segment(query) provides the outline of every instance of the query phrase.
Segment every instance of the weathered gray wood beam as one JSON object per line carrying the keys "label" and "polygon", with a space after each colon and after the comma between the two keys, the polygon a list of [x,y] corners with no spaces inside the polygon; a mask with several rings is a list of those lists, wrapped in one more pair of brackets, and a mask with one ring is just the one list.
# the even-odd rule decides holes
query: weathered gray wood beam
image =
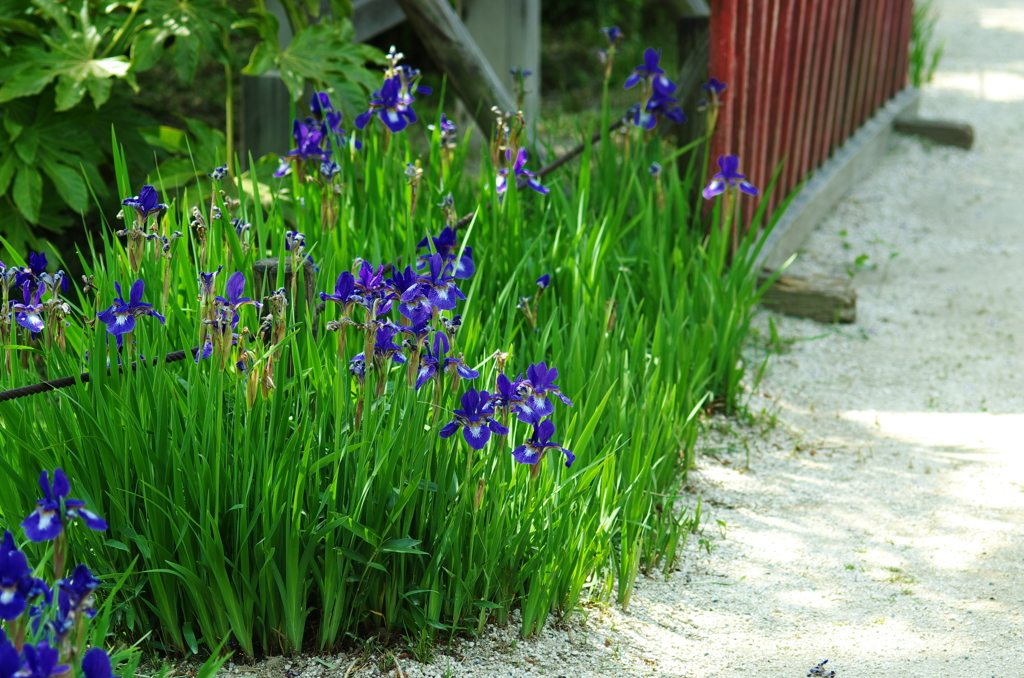
{"label": "weathered gray wood beam", "polygon": [[939,144],[953,146],[968,149],[972,147],[974,139],[974,130],[970,124],[960,122],[914,118],[900,118],[895,121],[894,127],[897,132],[925,137]]}
{"label": "weathered gray wood beam", "polygon": [[[761,299],[762,304],[784,314],[811,319],[823,323],[853,323],[856,319],[856,292],[852,287],[850,278],[780,276],[766,292]],[[767,274],[762,277],[762,281],[767,279]]]}
{"label": "weathered gray wood beam", "polygon": [[709,3],[705,0],[668,0],[668,3],[679,17],[702,17],[706,18],[710,16],[710,8]]}
{"label": "weathered gray wood beam", "polygon": [[495,106],[504,111],[515,110],[515,102],[464,25],[447,0],[397,0],[400,6],[434,60],[448,76],[448,84],[457,94],[482,130],[490,132],[495,119],[490,109]]}
{"label": "weathered gray wood beam", "polygon": [[352,0],[353,11],[352,20],[355,31],[355,38],[357,42],[364,42],[404,21],[405,16],[396,0]]}

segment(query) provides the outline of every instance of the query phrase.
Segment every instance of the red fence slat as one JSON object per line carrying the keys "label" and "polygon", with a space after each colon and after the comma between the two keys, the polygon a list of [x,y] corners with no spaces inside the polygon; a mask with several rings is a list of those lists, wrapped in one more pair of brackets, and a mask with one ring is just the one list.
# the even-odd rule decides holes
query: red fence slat
{"label": "red fence slat", "polygon": [[[793,106],[795,84],[791,74],[793,59],[794,16],[797,0],[780,0],[779,23],[779,34],[776,45],[772,68],[777,100],[776,108],[770,112],[772,123],[772,133],[771,148],[769,153],[770,163],[773,171],[783,159],[789,145],[789,123]],[[780,177],[777,187],[770,199],[769,211],[773,211],[791,187],[786,185],[784,173]],[[752,177],[754,181],[763,180],[763,177]]]}
{"label": "red fence slat", "polygon": [[[758,186],[765,186],[781,161],[784,167],[768,206],[769,215],[801,180],[815,170],[887,101],[905,87],[913,6],[913,0],[711,0],[711,75],[729,84],[712,142],[712,171],[717,171],[713,161],[720,155],[739,154],[741,170]],[[743,213],[748,224],[757,202],[744,199]]]}

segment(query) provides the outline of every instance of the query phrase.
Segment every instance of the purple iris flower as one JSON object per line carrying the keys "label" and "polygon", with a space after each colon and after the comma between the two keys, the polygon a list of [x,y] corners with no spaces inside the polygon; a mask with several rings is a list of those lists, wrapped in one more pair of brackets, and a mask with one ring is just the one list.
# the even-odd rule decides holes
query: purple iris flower
{"label": "purple iris flower", "polygon": [[43,640],[35,645],[25,644],[22,650],[22,668],[15,674],[20,678],[49,678],[70,672],[70,666],[58,664],[60,660],[60,653],[56,647],[51,647],[47,641]]}
{"label": "purple iris flower", "polygon": [[[460,246],[457,239],[455,230],[450,227],[446,226],[437,237],[428,236],[417,244],[417,249],[428,247],[432,244],[435,252],[439,254],[453,265],[453,276],[458,279],[468,279],[475,271],[475,265],[472,259],[473,248],[468,246],[463,249],[462,256],[458,257]],[[418,257],[418,267],[428,263],[432,255],[428,253]]]}
{"label": "purple iris flower", "polygon": [[511,413],[517,413],[518,408],[525,404],[528,393],[528,387],[522,374],[518,375],[515,380],[511,380],[503,373],[496,378],[496,391],[491,397],[491,403],[495,409],[507,417]]}
{"label": "purple iris flower", "polygon": [[88,567],[80,563],[75,569],[70,577],[57,581],[61,597],[66,597],[66,604],[74,616],[83,615],[87,618],[95,618],[96,612],[93,608],[93,600],[92,595],[102,582],[92,574]]}
{"label": "purple iris flower", "polygon": [[449,340],[444,332],[435,332],[432,350],[428,347],[425,355],[421,357],[415,385],[416,390],[420,389],[428,380],[438,375],[439,371],[443,374],[455,372],[463,379],[474,379],[479,377],[479,372],[468,367],[462,358],[447,357],[450,347]]}
{"label": "purple iris flower", "polygon": [[573,406],[572,402],[563,394],[554,382],[558,377],[558,371],[556,367],[547,368],[546,363],[542,362],[537,364],[530,365],[527,371],[527,379],[525,383],[529,386],[529,392],[525,402],[519,409],[517,413],[518,418],[525,423],[538,424],[542,418],[554,413],[554,407],[548,396],[553,395],[559,398],[568,406]]}
{"label": "purple iris flower", "polygon": [[369,102],[370,109],[356,117],[354,124],[359,129],[364,129],[374,115],[378,116],[392,133],[398,133],[405,129],[410,123],[415,123],[418,119],[411,106],[414,101],[411,95],[404,91],[402,79],[398,75],[385,79],[381,89],[373,93],[372,97]]}
{"label": "purple iris flower", "polygon": [[20,616],[28,606],[28,600],[42,594],[49,604],[52,600],[52,595],[45,581],[32,577],[32,570],[28,565],[26,555],[15,546],[13,535],[7,530],[0,544],[0,619],[10,621]]}
{"label": "purple iris flower", "polygon": [[550,283],[550,274],[544,274],[537,279],[536,283],[541,290],[547,289]]}
{"label": "purple iris flower", "polygon": [[365,308],[373,317],[368,317],[368,322],[375,322],[377,317],[383,316],[389,313],[397,296],[386,283],[383,275],[384,267],[382,263],[375,269],[369,262],[363,261],[354,281],[355,292],[353,296],[356,302]]}
{"label": "purple iris flower", "polygon": [[119,678],[113,675],[111,661],[106,651],[98,647],[91,647],[83,656],[81,663],[81,668],[85,678]]}
{"label": "purple iris flower", "polygon": [[[547,194],[550,189],[540,184],[540,182],[536,177],[535,173],[525,169],[525,165],[528,159],[528,155],[524,147],[520,147],[513,167],[515,177],[517,184],[517,188],[521,188],[524,184],[541,194]],[[508,167],[499,170],[496,185],[497,194],[503,195],[507,189]],[[511,162],[511,149],[506,149],[506,159]]]}
{"label": "purple iris flower", "polygon": [[229,169],[226,164],[217,167],[210,173],[207,174],[215,181],[219,181],[226,177],[229,173]]}
{"label": "purple iris flower", "polygon": [[[198,364],[201,359],[207,359],[211,357],[213,353],[213,344],[211,339],[208,336],[201,350],[197,352],[193,362]],[[208,320],[203,320],[204,324],[212,325],[212,323]]]}
{"label": "purple iris flower", "polygon": [[214,293],[215,278],[220,273],[223,268],[222,264],[216,271],[210,272],[200,272],[198,278],[200,289],[200,298],[210,298]]}
{"label": "purple iris flower", "polygon": [[10,288],[14,282],[19,272],[18,267],[8,267],[0,260],[0,287],[6,290]]}
{"label": "purple iris flower", "polygon": [[322,301],[330,300],[342,306],[347,309],[357,300],[354,298],[355,292],[355,279],[351,272],[347,271],[343,271],[338,277],[336,281],[333,294],[328,294],[321,291],[320,296]]}
{"label": "purple iris flower", "polygon": [[319,146],[326,138],[326,127],[322,125],[316,125],[311,119],[308,124],[295,119],[293,123],[293,137],[297,147],[288,152],[288,156],[296,156],[304,160],[314,157],[325,158],[331,154],[330,148],[324,149]]}
{"label": "purple iris flower", "polygon": [[366,366],[365,361],[362,352],[350,360],[349,370],[352,375],[356,377],[360,385],[365,384]]}
{"label": "purple iris flower", "polygon": [[420,278],[413,270],[411,266],[407,266],[404,271],[400,271],[396,268],[392,278],[388,279],[389,284],[394,292],[400,299],[398,309],[401,315],[409,319],[413,324],[424,323],[431,319],[433,307],[428,298],[426,289],[419,282]]}
{"label": "purple iris flower", "polygon": [[492,432],[501,435],[507,435],[509,430],[494,419],[495,414],[493,408],[490,404],[490,394],[486,391],[478,391],[474,389],[470,389],[462,395],[461,400],[462,408],[454,410],[454,419],[440,430],[441,438],[449,438],[462,428],[464,440],[475,450],[481,450],[487,443]]}
{"label": "purple iris flower", "polygon": [[165,204],[159,202],[159,194],[153,186],[144,184],[138,196],[124,199],[121,205],[133,208],[137,215],[136,223],[141,226],[145,225],[149,218],[153,217],[158,220],[169,207]]}
{"label": "purple iris flower", "polygon": [[8,640],[2,630],[0,630],[0,678],[13,678],[22,669],[22,663],[20,655],[13,643]]}
{"label": "purple iris flower", "polygon": [[429,259],[429,271],[419,277],[419,287],[408,289],[402,296],[402,301],[411,301],[417,294],[423,294],[433,306],[441,310],[454,310],[458,299],[466,299],[465,295],[458,289],[454,276],[450,274],[453,268],[451,263],[445,261],[440,254],[434,253]]}
{"label": "purple iris flower", "polygon": [[386,289],[387,285],[383,275],[384,265],[380,263],[376,269],[367,261],[362,261],[354,282],[355,289],[364,296],[373,296]]}
{"label": "purple iris flower", "polygon": [[451,319],[443,316],[441,318],[442,323],[445,332],[452,336],[454,336],[462,326],[462,318],[461,314],[455,314]]}
{"label": "purple iris flower", "polygon": [[291,174],[292,166],[288,159],[282,157],[279,162],[279,166],[272,176],[279,178]]}
{"label": "purple iris flower", "polygon": [[222,296],[218,296],[214,299],[224,308],[233,312],[233,326],[237,326],[239,315],[238,309],[242,306],[247,305],[252,305],[257,309],[262,308],[262,304],[248,297],[242,296],[246,283],[246,279],[244,273],[237,271],[229,277],[225,287],[226,298]]}
{"label": "purple iris flower", "polygon": [[680,107],[676,105],[677,101],[672,95],[675,88],[674,83],[666,78],[659,78],[653,82],[652,92],[644,106],[636,104],[627,111],[627,117],[631,117],[634,125],[646,130],[652,130],[657,124],[659,117],[663,116],[679,124],[686,122],[687,118]]}
{"label": "purple iris flower", "polygon": [[63,530],[65,519],[81,518],[90,529],[101,531],[107,530],[107,523],[96,514],[84,508],[86,502],[76,499],[66,499],[70,491],[70,483],[62,469],[58,468],[54,471],[52,485],[46,470],[42,471],[39,483],[43,491],[44,498],[38,500],[36,509],[21,524],[28,538],[34,542],[48,541],[57,537]]}
{"label": "purple iris flower", "polygon": [[421,70],[410,67],[406,64],[398,65],[396,70],[402,82],[403,91],[410,96],[414,94],[422,95],[426,96],[432,94],[432,88],[418,84],[421,74]]}
{"label": "purple iris flower", "polygon": [[709,82],[702,85],[702,89],[709,92],[717,99],[727,88],[727,83],[721,82],[714,78],[710,78]]}
{"label": "purple iris flower", "polygon": [[107,325],[107,331],[117,337],[117,344],[121,345],[123,335],[134,330],[137,317],[146,316],[155,316],[162,324],[166,323],[165,317],[154,310],[151,304],[142,302],[145,286],[144,280],[139,279],[132,285],[128,302],[124,301],[119,281],[114,283],[117,294],[111,307],[97,315],[98,319]]}
{"label": "purple iris flower", "polygon": [[293,248],[299,249],[305,245],[305,234],[300,232],[288,230],[286,231],[285,246],[285,251],[292,251]]}
{"label": "purple iris flower", "polygon": [[53,632],[58,644],[75,625],[80,618],[91,619],[96,616],[93,593],[101,583],[84,564],[79,564],[73,572],[71,577],[59,580],[56,584],[59,588],[58,597],[57,614],[48,624]]}
{"label": "purple iris flower", "polygon": [[[231,313],[230,309],[218,306],[215,310],[212,318],[205,318],[202,322],[210,328],[212,333],[224,338],[230,335],[232,345],[236,344],[238,339],[238,335],[233,333],[239,323],[240,317],[238,313]],[[213,349],[212,342],[208,339],[201,352],[196,358],[195,362],[198,363],[200,358],[208,358],[212,353]]]}
{"label": "purple iris flower", "polygon": [[610,46],[614,46],[622,37],[622,32],[616,25],[611,27],[606,27],[601,29],[601,31],[605,36]]}
{"label": "purple iris flower", "polygon": [[46,289],[45,284],[38,284],[33,293],[30,281],[26,281],[22,286],[24,298],[24,303],[11,303],[11,310],[15,315],[15,319],[18,325],[30,331],[35,335],[44,330],[44,322],[41,315],[45,308],[40,299]]}
{"label": "purple iris flower", "polygon": [[624,86],[625,90],[631,88],[643,80],[659,79],[664,75],[665,71],[659,67],[661,55],[661,50],[656,50],[648,47],[644,54],[644,64],[635,68],[633,72],[626,80]]}
{"label": "purple iris flower", "polygon": [[514,449],[512,454],[518,463],[531,465],[538,463],[550,449],[559,449],[567,456],[565,466],[570,468],[575,459],[575,455],[570,451],[557,443],[550,441],[555,432],[555,427],[551,419],[546,419],[538,424],[534,425],[533,437],[526,440],[524,444]]}
{"label": "purple iris flower", "polygon": [[329,181],[336,175],[340,174],[341,170],[340,166],[336,162],[330,161],[323,161],[320,166],[320,173],[323,178]]}
{"label": "purple iris flower", "polygon": [[707,186],[702,192],[704,199],[710,199],[724,192],[728,189],[737,188],[742,192],[754,196],[758,195],[759,190],[745,179],[745,175],[738,173],[738,165],[739,161],[737,155],[723,155],[718,158],[718,164],[721,171],[715,174]]}
{"label": "purple iris flower", "polygon": [[430,379],[437,375],[440,367],[443,373],[443,364],[444,356],[450,348],[446,335],[442,332],[436,332],[434,335],[433,348],[428,347],[425,353],[420,359],[415,385],[415,389],[418,390]]}
{"label": "purple iris flower", "polygon": [[230,223],[239,238],[244,237],[242,236],[252,228],[250,223],[239,218],[233,218]]}
{"label": "purple iris flower", "polygon": [[326,119],[329,130],[333,133],[343,135],[345,134],[345,130],[340,127],[344,115],[339,111],[333,111],[326,114]]}
{"label": "purple iris flower", "polygon": [[[455,123],[447,119],[446,115],[442,113],[440,119],[440,135],[439,144],[441,149],[450,149],[455,147],[457,139],[457,127]],[[436,128],[434,125],[428,125],[428,129],[432,131]]]}
{"label": "purple iris flower", "polygon": [[[406,364],[406,358],[401,353],[403,347],[394,341],[395,336],[399,333],[399,328],[391,323],[385,323],[376,330],[375,341],[373,351],[373,357],[376,362],[385,363],[390,360],[398,364]],[[355,356],[353,360],[361,360],[365,361],[364,353],[361,352]]]}
{"label": "purple iris flower", "polygon": [[434,331],[432,326],[429,325],[430,317],[428,316],[413,321],[411,326],[398,326],[398,331],[405,334],[410,335],[411,339],[406,341],[406,346],[417,351],[421,349],[426,341],[430,333]]}
{"label": "purple iris flower", "polygon": [[649,174],[653,177],[659,177],[662,171],[662,166],[657,162],[653,162],[648,169]]}
{"label": "purple iris flower", "polygon": [[14,266],[6,269],[0,261],[0,284],[5,284],[8,288],[12,286],[22,288],[26,282],[30,283],[33,292],[41,282],[46,283],[51,291],[56,290],[58,284],[63,292],[67,292],[69,285],[68,278],[62,270],[53,275],[46,273],[48,262],[45,253],[30,252],[28,259],[28,266],[20,267]]}
{"label": "purple iris flower", "polygon": [[317,92],[311,97],[310,107],[313,118],[320,123],[324,118],[326,113],[334,112],[334,108],[330,101],[328,94],[325,92]]}

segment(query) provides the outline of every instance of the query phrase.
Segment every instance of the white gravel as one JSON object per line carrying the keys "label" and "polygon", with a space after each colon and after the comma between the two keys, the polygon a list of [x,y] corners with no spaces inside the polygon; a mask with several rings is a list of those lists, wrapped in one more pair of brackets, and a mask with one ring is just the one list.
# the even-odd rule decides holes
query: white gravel
{"label": "white gravel", "polygon": [[[771,358],[765,379],[748,400],[753,422],[713,419],[690,484],[713,513],[706,531],[710,554],[692,536],[681,570],[669,579],[641,579],[629,611],[590,602],[568,628],[546,628],[535,641],[518,641],[515,629],[492,629],[475,641],[461,641],[426,666],[400,654],[399,663],[406,676],[719,676],[798,677],[826,657],[839,678],[895,676],[997,678],[1024,676],[1024,393],[1022,385],[1024,326],[1024,188],[1024,3],[995,0],[946,0],[939,3],[947,49],[935,82],[925,90],[922,116],[971,122],[976,128],[975,150],[962,152],[899,136],[874,176],[856,189],[814,233],[793,272],[845,273],[862,253],[870,256],[854,277],[859,296],[857,325],[831,327],[762,312],[755,323],[764,338],[774,322],[786,352]],[[231,674],[283,678],[287,669],[304,678],[381,675],[379,662],[341,655],[231,667]]]}

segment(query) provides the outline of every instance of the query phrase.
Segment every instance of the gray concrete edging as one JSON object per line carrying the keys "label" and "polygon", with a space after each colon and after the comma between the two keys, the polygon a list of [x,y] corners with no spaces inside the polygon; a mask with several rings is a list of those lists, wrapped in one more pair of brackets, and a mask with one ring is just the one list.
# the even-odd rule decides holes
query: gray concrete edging
{"label": "gray concrete edging", "polygon": [[820,167],[810,177],[786,209],[766,238],[758,259],[759,267],[774,270],[779,268],[799,249],[816,226],[838,202],[858,183],[870,175],[886,152],[896,118],[916,116],[920,101],[920,91],[909,86],[887,102]]}

